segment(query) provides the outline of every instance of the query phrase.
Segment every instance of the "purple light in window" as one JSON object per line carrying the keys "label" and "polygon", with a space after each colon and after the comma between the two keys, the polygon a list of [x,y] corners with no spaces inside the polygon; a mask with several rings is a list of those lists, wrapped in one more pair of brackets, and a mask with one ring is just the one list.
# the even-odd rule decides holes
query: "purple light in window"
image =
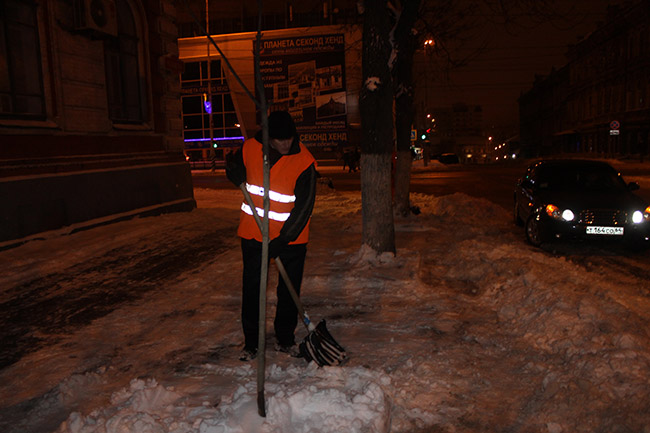
{"label": "purple light in window", "polygon": [[[234,137],[213,138],[212,140],[215,141],[236,140],[244,140],[244,136],[236,136]],[[207,141],[209,141],[212,139],[208,138],[199,138],[197,139],[184,139],[184,142]]]}

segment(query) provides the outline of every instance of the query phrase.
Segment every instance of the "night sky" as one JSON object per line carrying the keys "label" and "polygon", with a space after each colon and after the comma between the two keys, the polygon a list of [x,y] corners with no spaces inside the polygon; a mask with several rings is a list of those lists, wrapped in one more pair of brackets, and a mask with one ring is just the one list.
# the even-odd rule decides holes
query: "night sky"
{"label": "night sky", "polygon": [[[532,19],[516,15],[513,24],[506,26],[502,25],[503,17],[477,10],[476,15],[482,25],[471,31],[475,45],[466,46],[468,53],[482,43],[487,43],[486,49],[465,66],[452,72],[448,80],[440,71],[440,66],[423,59],[416,60],[425,66],[415,68],[416,91],[426,99],[428,108],[445,107],[457,102],[483,106],[483,117],[486,128],[516,132],[518,128],[518,96],[531,88],[536,75],[547,75],[553,67],[559,68],[565,65],[567,46],[588,35],[597,28],[597,23],[606,21],[608,5],[624,4],[625,0],[555,0],[557,15],[564,17],[544,24],[534,23]],[[220,16],[241,15],[242,9],[252,14],[257,8],[257,2],[253,0],[242,0],[243,5],[234,9],[230,3],[219,0],[210,0],[210,12]],[[295,11],[306,12],[322,11],[322,0],[307,0],[303,2],[293,2]],[[264,11],[284,11],[287,3],[283,0],[265,0]],[[333,7],[356,9],[356,0],[331,0]],[[495,6],[499,3],[494,0],[472,0],[474,4]],[[198,11],[205,7],[204,1],[190,0]],[[538,0],[511,0],[503,4],[524,4]],[[435,5],[438,0],[421,0],[425,4]],[[459,53],[454,57],[463,58],[466,53]]]}
{"label": "night sky", "polygon": [[479,31],[488,43],[488,48],[474,60],[465,67],[452,73],[449,82],[435,80],[418,81],[419,91],[427,91],[430,107],[446,106],[458,102],[464,102],[470,105],[482,105],[484,121],[487,128],[504,129],[516,131],[518,120],[518,106],[517,99],[521,93],[530,89],[536,74],[547,75],[553,66],[558,68],[566,64],[565,54],[569,44],[574,43],[597,28],[597,23],[606,21],[607,5],[621,3],[613,0],[576,0],[569,3],[584,13],[580,16],[572,14],[567,21],[537,25],[520,21],[523,25],[506,28],[494,23],[486,22],[484,28]]}

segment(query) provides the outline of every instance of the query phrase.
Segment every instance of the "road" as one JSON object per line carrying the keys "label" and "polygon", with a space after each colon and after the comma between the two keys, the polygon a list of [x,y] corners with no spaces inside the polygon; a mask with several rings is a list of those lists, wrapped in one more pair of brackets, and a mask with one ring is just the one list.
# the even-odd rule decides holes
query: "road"
{"label": "road", "polygon": [[[511,207],[513,185],[523,169],[523,164],[492,166],[480,165],[452,165],[446,166],[438,164],[424,168],[420,162],[413,170],[411,180],[411,192],[429,194],[438,196],[462,192],[472,196],[485,198],[508,209]],[[319,166],[319,171],[323,177],[327,177],[331,179],[336,190],[341,191],[360,191],[360,172],[349,173],[343,170],[340,165],[323,164]],[[233,187],[226,178],[223,168],[212,171],[193,171],[193,182],[195,187],[220,189]]]}
{"label": "road", "polygon": [[[509,210],[513,207],[513,190],[515,182],[524,172],[527,161],[514,161],[509,163],[496,165],[465,165],[459,164],[451,165],[431,164],[427,167],[423,166],[422,162],[415,163],[411,178],[411,192],[440,196],[460,192],[471,196],[484,198]],[[319,165],[319,171],[323,176],[331,179],[336,190],[343,191],[360,191],[360,176],[359,172],[350,173],[341,169],[341,165],[334,165],[330,162],[325,162]],[[620,170],[627,181],[636,181],[641,185],[641,189],[636,193],[650,203],[650,164],[621,164],[615,167]],[[209,188],[228,188],[233,187],[226,178],[223,168],[214,172],[206,171],[193,171],[193,181],[195,187]]]}

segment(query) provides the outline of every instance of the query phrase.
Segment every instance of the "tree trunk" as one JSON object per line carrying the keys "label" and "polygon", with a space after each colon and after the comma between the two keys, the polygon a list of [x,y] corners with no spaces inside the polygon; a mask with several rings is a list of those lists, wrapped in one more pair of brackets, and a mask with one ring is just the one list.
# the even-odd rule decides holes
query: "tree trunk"
{"label": "tree trunk", "polygon": [[395,253],[395,242],[391,190],[391,164],[393,129],[393,91],[389,63],[391,48],[389,39],[390,25],[386,0],[365,0],[364,5],[363,42],[362,63],[363,85],[360,92],[360,109],[362,128],[361,181],[362,203],[362,242],[370,247],[378,253],[389,252]]}
{"label": "tree trunk", "polygon": [[378,253],[389,252],[395,253],[395,242],[394,223],[392,209],[390,173],[391,169],[391,154],[361,154],[362,212],[362,242],[370,247]]}
{"label": "tree trunk", "polygon": [[414,54],[417,47],[418,38],[413,29],[416,21],[421,0],[404,0],[402,3],[403,7],[395,27],[394,36],[395,62],[392,69],[393,74],[396,110],[396,137],[397,157],[395,173],[395,186],[394,209],[396,215],[407,216],[410,212],[410,178],[412,159],[410,148],[411,144],[410,135],[415,113],[413,99],[414,85],[412,75]]}
{"label": "tree trunk", "polygon": [[396,99],[396,128],[397,156],[394,181],[395,185],[394,209],[395,215],[406,216],[410,213],[410,177],[412,161],[410,133],[414,118],[413,101],[412,94],[405,93]]}

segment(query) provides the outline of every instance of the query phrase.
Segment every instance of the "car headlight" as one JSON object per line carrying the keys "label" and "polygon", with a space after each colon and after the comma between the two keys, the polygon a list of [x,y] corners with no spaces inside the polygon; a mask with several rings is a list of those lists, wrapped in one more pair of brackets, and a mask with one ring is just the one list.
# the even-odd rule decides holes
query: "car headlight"
{"label": "car headlight", "polygon": [[562,210],[558,207],[554,205],[548,204],[545,209],[547,214],[551,217],[558,220],[569,221],[573,221],[575,217],[574,213],[570,209],[566,209]]}
{"label": "car headlight", "polygon": [[633,212],[632,217],[632,222],[635,224],[639,224],[645,221],[650,220],[650,206],[643,211],[643,212],[639,210]]}
{"label": "car headlight", "polygon": [[567,221],[572,221],[575,217],[574,213],[569,209],[565,209],[562,213],[561,215],[564,220]]}

